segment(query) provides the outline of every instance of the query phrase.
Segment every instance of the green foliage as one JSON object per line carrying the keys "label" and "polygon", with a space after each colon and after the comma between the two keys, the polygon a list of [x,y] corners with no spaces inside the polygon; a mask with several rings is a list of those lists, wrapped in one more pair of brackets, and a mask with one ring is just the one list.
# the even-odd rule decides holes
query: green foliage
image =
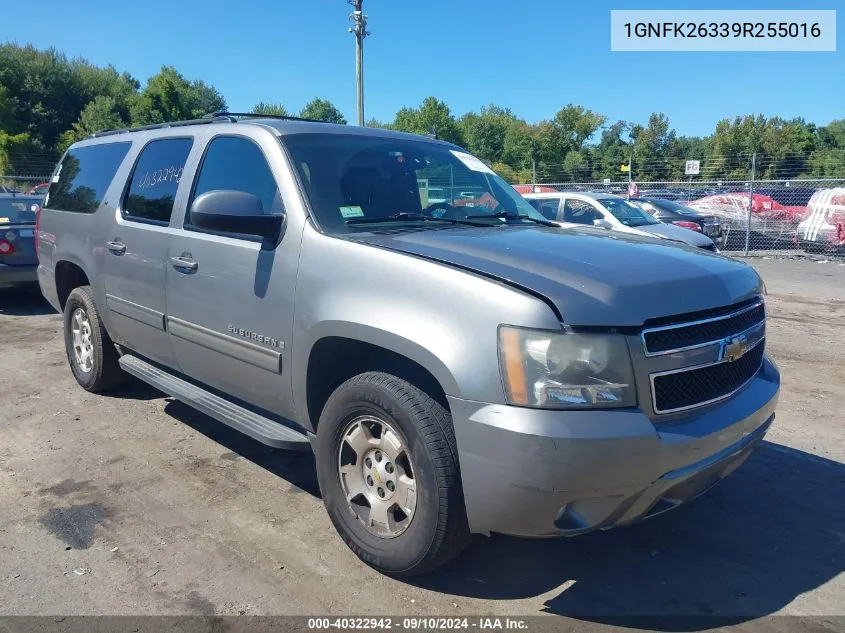
{"label": "green foliage", "polygon": [[16,156],[20,156],[22,153],[31,148],[32,143],[28,133],[21,133],[12,135],[0,130],[0,174],[7,174],[26,173],[26,166],[15,160]]}
{"label": "green foliage", "polygon": [[457,121],[462,136],[469,150],[483,160],[490,162],[503,160],[505,152],[505,139],[509,130],[524,123],[515,116],[510,110],[492,104],[481,108],[480,113],[467,113]]}
{"label": "green foliage", "polygon": [[226,110],[226,102],[216,89],[201,81],[188,81],[173,67],[163,66],[159,73],[149,79],[145,88],[132,99],[129,105],[129,114],[130,122],[133,126],[159,123],[170,121],[199,118],[217,111]]}
{"label": "green foliage", "polygon": [[329,101],[315,97],[303,107],[300,113],[300,117],[314,120],[346,125],[347,121],[341,112]]}
{"label": "green foliage", "polygon": [[289,113],[285,106],[279,103],[266,103],[262,101],[257,104],[249,111],[253,113],[274,116],[289,116]]}
{"label": "green foliage", "polygon": [[[665,113],[653,113],[644,125],[620,121],[609,123],[605,116],[573,103],[563,106],[549,119],[530,124],[507,108],[491,104],[456,118],[446,103],[430,95],[417,107],[401,107],[392,122],[369,120],[366,125],[421,134],[435,133],[437,137],[466,147],[509,180],[530,182],[536,173],[536,181],[596,181],[604,178],[625,179],[619,167],[633,159],[635,179],[641,181],[682,179],[686,159],[703,159],[701,179],[749,179],[752,155],[757,154],[756,172],[757,178],[843,177],[845,170],[845,118],[820,127],[802,120],[750,115],[719,121],[712,135],[704,137],[678,137]],[[187,79],[172,66],[165,66],[143,85],[135,78],[110,66],[98,67],[82,59],[69,59],[56,49],[36,50],[33,45],[0,44],[0,173],[46,173],[45,165],[51,164],[68,145],[99,130],[201,117],[226,108],[225,99],[214,87],[202,81]],[[343,124],[348,123],[340,111],[328,100],[316,97],[303,107],[299,116]],[[280,103],[259,102],[253,109],[255,113],[285,116],[290,112]]]}
{"label": "green foliage", "polygon": [[116,100],[109,96],[100,95],[94,98],[85,108],[80,115],[79,120],[72,125],[71,129],[62,134],[58,147],[59,151],[63,152],[73,143],[99,131],[107,129],[116,129],[126,127],[126,123],[118,110]]}
{"label": "green foliage", "polygon": [[463,141],[461,130],[447,105],[434,97],[426,97],[419,108],[403,108],[398,111],[394,121],[393,128],[397,130],[419,134],[428,134],[433,132],[440,139],[461,145]]}

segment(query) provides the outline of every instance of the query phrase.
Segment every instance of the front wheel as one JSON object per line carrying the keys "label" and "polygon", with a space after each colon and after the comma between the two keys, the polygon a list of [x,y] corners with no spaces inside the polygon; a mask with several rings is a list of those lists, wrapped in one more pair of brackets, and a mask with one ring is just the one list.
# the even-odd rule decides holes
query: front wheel
{"label": "front wheel", "polygon": [[347,380],[332,394],[323,410],[318,426],[316,448],[317,473],[323,499],[333,524],[349,547],[363,561],[382,572],[398,576],[417,575],[438,567],[456,556],[470,540],[462,494],[455,439],[450,414],[441,404],[408,382],[386,373],[368,372]]}

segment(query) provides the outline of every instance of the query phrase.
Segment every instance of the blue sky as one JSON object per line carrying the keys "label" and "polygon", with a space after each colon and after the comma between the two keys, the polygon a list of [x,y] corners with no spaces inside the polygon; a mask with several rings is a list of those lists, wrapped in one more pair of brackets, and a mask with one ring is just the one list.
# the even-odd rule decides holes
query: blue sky
{"label": "blue sky", "polygon": [[[578,103],[615,119],[645,122],[652,111],[664,111],[680,134],[708,134],[720,118],[753,113],[803,118],[821,124],[845,116],[845,43],[834,53],[630,53],[610,52],[610,8],[659,9],[741,8],[746,9],[837,9],[838,0],[673,2],[642,0],[635,3],[557,0],[363,0],[372,34],[365,42],[366,116],[390,121],[398,107],[418,105],[429,94],[443,99],[457,115],[492,102],[509,108],[532,123],[550,117],[566,103]],[[287,0],[138,2],[42,0],[32,14],[13,17],[0,23],[0,39],[54,48],[129,72],[143,82],[164,64],[174,65],[188,78],[209,81],[224,94],[231,110],[245,110],[260,100],[279,102],[296,111],[314,95],[332,100],[352,122],[355,118],[354,37],[347,31],[350,8],[344,0]]]}

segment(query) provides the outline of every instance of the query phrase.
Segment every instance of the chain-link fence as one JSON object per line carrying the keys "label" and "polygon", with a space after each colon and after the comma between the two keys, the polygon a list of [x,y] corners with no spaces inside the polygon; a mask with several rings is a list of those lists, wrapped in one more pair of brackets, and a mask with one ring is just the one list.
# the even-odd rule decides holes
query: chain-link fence
{"label": "chain-link fence", "polygon": [[[795,169],[795,157],[777,163],[773,158],[754,155],[747,162],[741,159],[728,162],[718,157],[709,157],[698,161],[698,174],[681,179],[654,179],[655,174],[664,173],[668,161],[634,161],[633,175],[611,180],[549,181],[538,176],[553,171],[547,164],[539,164],[534,182],[516,187],[523,193],[546,191],[590,191],[620,195],[628,198],[655,218],[691,230],[706,232],[722,250],[748,254],[780,252],[808,252],[845,257],[845,164],[824,163],[825,173],[842,174],[840,178],[758,178],[756,174],[776,175]],[[425,192],[429,203],[477,198],[472,182],[458,182],[448,173],[420,173],[420,190]],[[0,193],[25,193],[46,194],[50,175],[0,175]],[[714,178],[715,173],[729,173],[733,178]],[[748,178],[738,178],[748,167]],[[713,224],[719,225],[716,233]]]}
{"label": "chain-link fence", "polygon": [[[746,157],[707,156],[691,164],[678,158],[633,161],[633,171],[630,157],[617,160],[615,168],[620,175],[612,179],[577,179],[578,169],[563,174],[564,167],[539,162],[532,165],[533,182],[517,186],[522,193],[560,191],[585,191],[609,193],[624,196],[659,220],[697,231],[715,223],[719,225],[718,234],[710,235],[721,249],[749,254],[777,251],[821,253],[838,256],[845,256],[845,159],[815,159],[811,156],[783,156],[753,154]],[[820,173],[827,177],[811,178],[805,174]],[[563,176],[559,179],[548,178],[551,173]],[[588,169],[596,165],[583,164],[581,168]],[[680,176],[685,171],[693,171],[690,175]]]}
{"label": "chain-link fence", "polygon": [[12,194],[10,193],[43,195],[47,193],[50,179],[50,175],[4,175],[0,174],[0,194]]}

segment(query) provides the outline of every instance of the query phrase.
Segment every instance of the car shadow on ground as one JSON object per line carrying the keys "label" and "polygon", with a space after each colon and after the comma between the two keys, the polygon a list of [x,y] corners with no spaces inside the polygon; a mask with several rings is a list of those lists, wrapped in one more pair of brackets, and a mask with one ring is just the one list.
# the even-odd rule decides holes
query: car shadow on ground
{"label": "car shadow on ground", "polygon": [[176,400],[171,400],[164,409],[166,413],[217,443],[278,477],[319,499],[320,496],[313,453],[309,450],[303,451],[290,451],[271,448],[243,434]]}
{"label": "car shadow on ground", "polygon": [[[477,537],[463,555],[445,568],[407,582],[428,590],[487,600],[517,600],[544,596],[544,612],[587,621],[642,629],[691,631],[742,622],[778,612],[800,596],[837,578],[845,569],[845,464],[765,441],[738,471],[705,495],[686,506],[640,524],[568,539],[532,540],[501,536]],[[271,449],[173,399],[166,405],[165,412],[213,441],[314,496],[320,498],[312,453]]]}
{"label": "car shadow on ground", "polygon": [[478,539],[454,564],[413,582],[419,586],[442,592],[484,599],[505,600],[534,597],[551,593],[545,600],[544,612],[595,622],[661,630],[696,630],[714,627],[714,617],[740,622],[776,612],[800,596],[836,578],[845,568],[845,465],[775,444],[764,442],[744,466],[707,494],[687,506],[634,526],[560,540],[527,540],[496,536]]}
{"label": "car shadow on ground", "polygon": [[0,286],[0,315],[17,316],[32,316],[53,314],[56,312],[43,297],[38,287],[6,287]]}

